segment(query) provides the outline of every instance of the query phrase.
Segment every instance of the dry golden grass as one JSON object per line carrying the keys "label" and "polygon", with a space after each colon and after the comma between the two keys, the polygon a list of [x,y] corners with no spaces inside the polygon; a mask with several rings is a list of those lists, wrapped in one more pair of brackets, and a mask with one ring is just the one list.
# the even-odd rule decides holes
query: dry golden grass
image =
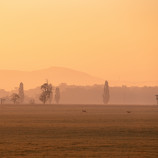
{"label": "dry golden grass", "polygon": [[[86,158],[84,157],[109,158],[158,158],[158,107],[154,106],[117,106],[111,105],[107,106],[101,105],[78,105],[0,105],[0,158],[31,158],[74,157],[79,157]],[[86,113],[82,111],[86,109]]]}

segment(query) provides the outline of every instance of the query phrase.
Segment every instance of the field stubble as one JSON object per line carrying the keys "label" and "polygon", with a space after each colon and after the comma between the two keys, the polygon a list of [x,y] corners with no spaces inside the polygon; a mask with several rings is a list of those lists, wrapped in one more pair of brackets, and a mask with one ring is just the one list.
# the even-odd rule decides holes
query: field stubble
{"label": "field stubble", "polygon": [[[118,105],[110,105],[106,106],[102,105],[0,105],[0,157],[5,158],[15,157],[18,158],[25,157],[33,158],[63,157],[84,157],[125,158],[158,158],[158,107],[154,106]],[[86,112],[82,112],[83,108]]]}

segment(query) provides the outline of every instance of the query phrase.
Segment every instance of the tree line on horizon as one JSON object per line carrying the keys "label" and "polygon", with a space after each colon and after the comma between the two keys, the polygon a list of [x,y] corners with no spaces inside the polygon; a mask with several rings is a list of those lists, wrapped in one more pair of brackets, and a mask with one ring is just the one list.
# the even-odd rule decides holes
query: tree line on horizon
{"label": "tree line on horizon", "polygon": [[[8,100],[13,102],[13,104],[23,104],[24,102],[25,97],[24,92],[24,84],[21,82],[18,89],[18,93],[13,93],[11,96],[7,97],[0,98],[0,101],[2,105],[5,101],[7,101]],[[46,104],[48,101],[51,105],[53,98],[53,90],[54,90],[52,86],[52,85],[47,82],[43,84],[42,84],[40,88],[41,88],[42,93],[40,94],[39,99],[43,104]],[[55,90],[55,97],[54,97],[56,105],[57,104],[59,104],[60,98],[60,91],[59,87],[56,87]],[[30,100],[30,104],[35,104],[35,100],[33,98],[31,99]]]}
{"label": "tree line on horizon", "polygon": [[[39,97],[39,99],[43,104],[47,104],[46,103],[52,104],[53,97],[53,90],[55,90],[54,94],[55,93],[54,97],[56,105],[57,104],[59,104],[60,100],[60,91],[59,87],[53,88],[52,84],[49,84],[48,81],[47,82],[41,85],[40,88],[42,92],[41,93]],[[6,100],[10,100],[11,101],[15,104],[23,104],[24,102],[25,97],[24,92],[24,84],[21,82],[18,89],[18,93],[13,93],[11,96],[7,97],[0,98],[1,102],[2,105]],[[109,89],[108,81],[105,81],[103,92],[103,102],[104,104],[108,104],[110,98]],[[35,100],[33,98],[31,99],[30,100],[30,104],[35,104]]]}

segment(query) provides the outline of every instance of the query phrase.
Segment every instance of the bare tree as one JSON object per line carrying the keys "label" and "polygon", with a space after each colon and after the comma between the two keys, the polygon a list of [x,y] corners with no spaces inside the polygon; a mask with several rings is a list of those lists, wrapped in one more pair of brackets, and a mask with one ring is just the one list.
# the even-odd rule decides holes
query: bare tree
{"label": "bare tree", "polygon": [[22,82],[21,81],[19,88],[19,95],[20,99],[19,97],[20,103],[22,103],[24,102],[24,88],[22,87],[24,87]]}
{"label": "bare tree", "polygon": [[17,93],[13,93],[11,97],[11,102],[12,100],[14,104],[17,103],[20,98],[18,94]]}
{"label": "bare tree", "polygon": [[47,83],[49,82],[45,83],[42,85],[41,86],[42,93],[41,94],[39,98],[41,102],[42,101],[44,104],[49,100],[50,100],[52,93],[52,85],[50,84]]}
{"label": "bare tree", "polygon": [[60,90],[58,86],[55,91],[55,100],[57,104],[59,104],[60,98]]}
{"label": "bare tree", "polygon": [[104,104],[108,104],[110,98],[109,89],[108,81],[105,81],[104,89],[103,96],[103,102]]}

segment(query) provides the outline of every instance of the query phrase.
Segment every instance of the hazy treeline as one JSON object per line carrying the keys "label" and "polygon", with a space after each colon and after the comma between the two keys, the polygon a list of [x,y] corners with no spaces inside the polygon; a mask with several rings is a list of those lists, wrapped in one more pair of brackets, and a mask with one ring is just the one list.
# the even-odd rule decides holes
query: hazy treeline
{"label": "hazy treeline", "polygon": [[[60,84],[59,86],[61,98],[60,96],[60,103],[63,104],[103,104],[103,99],[104,85],[83,86],[79,86],[63,84]],[[158,92],[158,87],[129,87],[124,86],[120,87],[109,87],[110,96],[110,100],[109,103],[112,104],[156,104],[156,98],[155,96]],[[37,88],[23,91],[25,92],[25,103],[30,103],[30,100],[34,99],[35,103],[40,103],[42,102],[38,99],[41,93],[41,89],[42,88],[38,87]],[[0,97],[2,97],[8,95],[13,92],[7,92],[4,90],[0,90]],[[53,97],[54,99],[52,100],[55,100],[55,93]]]}
{"label": "hazy treeline", "polygon": [[[156,94],[158,93],[158,87],[129,87],[124,86],[120,87],[111,87],[109,88],[110,94],[110,99],[109,103],[112,104],[156,104],[156,100],[155,95]],[[102,104],[103,102],[103,97],[102,99],[104,85],[95,85],[93,86],[86,86],[88,87],[82,86],[66,86],[63,88],[61,87],[63,90],[61,94],[61,103],[73,103],[98,104]]]}

